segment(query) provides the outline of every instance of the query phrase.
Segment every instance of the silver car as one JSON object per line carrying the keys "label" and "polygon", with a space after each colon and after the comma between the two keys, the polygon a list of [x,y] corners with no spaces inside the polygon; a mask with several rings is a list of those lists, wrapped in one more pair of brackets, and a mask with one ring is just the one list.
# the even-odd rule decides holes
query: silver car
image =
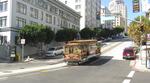
{"label": "silver car", "polygon": [[63,55],[64,49],[63,51],[63,47],[52,47],[51,49],[50,47],[46,53],[46,56],[54,56]]}

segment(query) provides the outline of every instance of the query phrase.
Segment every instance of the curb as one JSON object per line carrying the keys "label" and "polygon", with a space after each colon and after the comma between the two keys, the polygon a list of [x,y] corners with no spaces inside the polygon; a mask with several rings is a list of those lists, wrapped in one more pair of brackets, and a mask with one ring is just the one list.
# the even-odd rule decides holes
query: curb
{"label": "curb", "polygon": [[[135,61],[133,62],[130,61],[130,66],[131,66],[133,70],[140,72],[150,72],[150,69],[148,69],[144,67],[140,67],[141,64],[137,64],[137,60],[133,60]],[[132,64],[133,64],[133,65],[132,66]]]}
{"label": "curb", "polygon": [[[0,77],[5,76],[13,75],[18,74],[27,73],[34,72],[42,70],[50,69],[54,69],[62,67],[67,66],[66,63],[65,64],[63,59],[58,61],[53,62],[49,62],[51,63],[47,62],[45,63],[49,63],[48,64],[41,66],[29,67],[25,68],[15,69],[10,70],[0,71]],[[30,61],[24,62],[21,63],[29,63],[33,61],[34,63],[34,60]]]}
{"label": "curb", "polygon": [[38,67],[29,68],[23,69],[11,70],[3,72],[0,72],[0,77],[4,76],[13,75],[25,73],[36,72],[37,71],[49,69],[54,69],[67,66],[67,64],[65,63],[58,63],[60,64],[50,65]]}

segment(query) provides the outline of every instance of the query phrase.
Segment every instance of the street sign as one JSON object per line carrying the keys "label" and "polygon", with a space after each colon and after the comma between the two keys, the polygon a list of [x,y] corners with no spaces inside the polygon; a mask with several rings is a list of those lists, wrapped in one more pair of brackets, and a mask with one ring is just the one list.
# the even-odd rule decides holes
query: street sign
{"label": "street sign", "polygon": [[25,44],[25,39],[21,39],[21,44]]}
{"label": "street sign", "polygon": [[140,11],[140,4],[139,0],[133,0],[133,12],[136,13]]}

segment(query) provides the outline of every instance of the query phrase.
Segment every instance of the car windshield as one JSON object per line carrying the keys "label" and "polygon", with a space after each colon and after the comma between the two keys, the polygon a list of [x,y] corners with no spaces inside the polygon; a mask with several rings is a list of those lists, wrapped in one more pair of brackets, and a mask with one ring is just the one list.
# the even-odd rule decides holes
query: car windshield
{"label": "car windshield", "polygon": [[51,51],[56,49],[55,48],[50,48],[47,50]]}
{"label": "car windshield", "polygon": [[133,53],[133,50],[125,50],[126,53]]}

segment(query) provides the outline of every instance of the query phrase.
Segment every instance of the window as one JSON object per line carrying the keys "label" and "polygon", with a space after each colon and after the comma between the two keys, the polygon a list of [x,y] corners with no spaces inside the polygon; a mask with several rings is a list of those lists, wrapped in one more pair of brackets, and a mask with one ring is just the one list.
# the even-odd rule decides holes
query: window
{"label": "window", "polygon": [[59,10],[59,15],[62,16],[63,16],[64,12],[61,10]]}
{"label": "window", "polygon": [[22,27],[24,27],[26,24],[26,19],[19,17],[17,17],[16,20],[16,24],[17,28]]}
{"label": "window", "polygon": [[80,9],[81,7],[81,5],[77,5],[76,4],[75,9]]}
{"label": "window", "polygon": [[48,23],[52,24],[52,16],[48,14],[46,14],[46,23]]}
{"label": "window", "polygon": [[4,17],[0,17],[0,27],[5,27],[7,23],[7,17],[6,16]]}
{"label": "window", "polygon": [[0,36],[0,45],[3,45],[7,43],[7,36]]}
{"label": "window", "polygon": [[54,17],[53,22],[55,26],[56,24],[56,17]]}
{"label": "window", "polygon": [[33,0],[22,0],[25,2],[31,3]]}
{"label": "window", "polygon": [[27,15],[26,14],[27,12],[27,6],[19,2],[17,2],[17,12],[23,14]]}
{"label": "window", "polygon": [[56,7],[51,5],[49,11],[55,14],[58,14],[58,8],[56,8]]}
{"label": "window", "polygon": [[30,16],[34,18],[38,19],[38,10],[34,8],[30,8],[31,12]]}
{"label": "window", "polygon": [[33,25],[37,25],[39,23],[32,21],[30,21],[30,24]]}
{"label": "window", "polygon": [[6,1],[4,2],[0,2],[0,12],[7,11],[7,7],[8,5],[7,6],[8,2]]}
{"label": "window", "polygon": [[67,1],[65,1],[65,4],[67,4]]}
{"label": "window", "polygon": [[81,2],[81,0],[75,0],[76,3]]}
{"label": "window", "polygon": [[41,12],[41,19],[42,21],[44,17],[44,13],[42,12]]}

